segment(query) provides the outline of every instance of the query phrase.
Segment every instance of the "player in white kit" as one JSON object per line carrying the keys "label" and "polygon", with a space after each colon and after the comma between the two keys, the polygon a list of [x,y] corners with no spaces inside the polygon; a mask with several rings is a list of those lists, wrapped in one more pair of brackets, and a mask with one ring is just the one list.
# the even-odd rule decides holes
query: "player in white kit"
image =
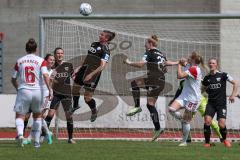
{"label": "player in white kit", "polygon": [[[47,115],[48,112],[50,108],[51,101],[49,98],[49,92],[47,86],[44,81],[40,81],[44,83],[41,84],[41,88],[43,92],[43,98],[44,96],[42,107],[41,105],[42,119],[42,135],[40,141],[41,141],[44,139],[46,139],[48,143],[48,144],[52,144],[52,132],[50,132],[45,120],[44,120]],[[53,71],[52,68],[55,62],[55,59],[53,55],[51,54],[47,54],[44,59],[45,59],[47,65],[47,69],[49,78]],[[32,129],[29,135],[23,142],[23,144],[31,144],[32,136],[33,134]],[[28,114],[26,115],[24,123],[25,126],[25,128],[28,123],[28,121],[32,111],[30,110]]]}
{"label": "player in white kit", "polygon": [[[177,119],[181,121],[183,130],[183,136],[182,143],[178,146],[187,146],[187,145],[186,141],[190,131],[190,122],[192,119],[192,115],[195,111],[196,112],[201,100],[201,84],[202,74],[199,65],[200,64],[205,68],[204,66],[203,59],[197,52],[192,52],[192,53],[189,59],[190,59],[190,66],[188,70],[184,71],[182,71],[182,67],[185,62],[181,61],[180,62],[178,66],[177,78],[180,79],[185,78],[185,82],[183,88],[182,93],[170,104],[169,109],[170,114]],[[182,108],[186,109],[182,117],[181,113],[178,111]]]}
{"label": "player in white kit", "polygon": [[42,80],[42,76],[49,91],[49,97],[51,97],[51,94],[49,82],[49,77],[46,65],[46,61],[42,58],[36,55],[37,48],[37,44],[34,39],[30,38],[26,44],[26,48],[27,55],[24,56],[18,59],[15,65],[13,74],[12,75],[12,85],[16,88],[17,92],[16,102],[15,103],[14,110],[16,113],[16,126],[18,138],[20,145],[23,146],[22,142],[24,138],[23,135],[24,121],[26,113],[31,109],[33,113],[33,131],[34,145],[36,148],[40,147],[39,141],[42,123],[41,114],[41,108],[43,101],[43,92],[41,88]]}

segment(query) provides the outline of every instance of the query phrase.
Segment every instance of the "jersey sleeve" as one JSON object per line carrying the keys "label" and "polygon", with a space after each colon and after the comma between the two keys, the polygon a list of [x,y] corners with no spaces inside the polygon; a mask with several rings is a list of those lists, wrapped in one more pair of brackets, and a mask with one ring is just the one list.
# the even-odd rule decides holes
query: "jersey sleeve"
{"label": "jersey sleeve", "polygon": [[224,78],[226,81],[230,81],[229,82],[234,80],[232,76],[231,77],[228,73],[224,73]]}
{"label": "jersey sleeve", "polygon": [[208,86],[209,85],[208,78],[209,77],[205,76],[202,82],[203,87],[204,86]]}
{"label": "jersey sleeve", "polygon": [[41,70],[42,74],[48,74],[47,68],[47,64],[45,60],[43,60],[41,66]]}
{"label": "jersey sleeve", "polygon": [[194,78],[192,79],[197,79],[198,72],[196,67],[190,67],[189,69],[184,72],[187,73],[189,77]]}
{"label": "jersey sleeve", "polygon": [[103,49],[103,53],[101,57],[101,60],[108,62],[110,58],[110,53],[109,49],[105,46]]}
{"label": "jersey sleeve", "polygon": [[15,66],[14,66],[12,74],[12,78],[17,78],[18,72],[18,62],[16,62]]}
{"label": "jersey sleeve", "polygon": [[149,57],[147,53],[148,52],[145,52],[142,58],[142,59],[144,62],[148,62],[149,61]]}

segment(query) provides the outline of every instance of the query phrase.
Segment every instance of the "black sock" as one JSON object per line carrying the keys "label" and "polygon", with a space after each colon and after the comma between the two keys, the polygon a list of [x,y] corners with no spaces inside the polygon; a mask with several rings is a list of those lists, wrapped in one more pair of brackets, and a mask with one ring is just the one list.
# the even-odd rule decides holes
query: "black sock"
{"label": "black sock", "polygon": [[226,125],[224,128],[220,128],[220,132],[222,136],[221,142],[223,142],[225,139],[226,141],[227,131]]}
{"label": "black sock", "polygon": [[47,116],[45,119],[46,122],[48,127],[48,129],[51,123],[51,121],[53,117]]}
{"label": "black sock", "polygon": [[25,138],[25,133],[26,135],[25,131],[28,123],[28,119],[24,121],[24,126],[23,135]]}
{"label": "black sock", "polygon": [[79,105],[78,104],[80,96],[73,96],[73,108],[78,108]]}
{"label": "black sock", "polygon": [[73,135],[73,119],[71,119],[67,121],[67,127],[68,135],[69,139],[72,139]]}
{"label": "black sock", "polygon": [[133,97],[135,105],[135,107],[140,107],[140,89],[137,84],[135,80],[131,82],[132,92]]}
{"label": "black sock", "polygon": [[211,130],[209,125],[204,124],[204,131],[205,143],[210,143]]}
{"label": "black sock", "polygon": [[151,118],[155,127],[155,130],[159,130],[160,128],[159,118],[158,113],[155,107],[156,106],[154,106],[147,104],[147,107],[150,113]]}
{"label": "black sock", "polygon": [[86,102],[90,108],[91,110],[96,109],[96,103],[94,99],[89,100],[91,101]]}

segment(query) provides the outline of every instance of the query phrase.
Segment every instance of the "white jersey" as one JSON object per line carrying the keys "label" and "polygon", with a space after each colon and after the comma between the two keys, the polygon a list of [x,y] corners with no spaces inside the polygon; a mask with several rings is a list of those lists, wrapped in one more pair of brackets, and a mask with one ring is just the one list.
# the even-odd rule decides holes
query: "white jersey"
{"label": "white jersey", "polygon": [[[43,76],[42,79],[40,82],[41,89],[43,90],[43,96],[45,97],[49,95],[49,91],[45,82],[43,79]],[[50,77],[53,72],[53,70],[51,69],[47,69],[47,70],[49,77]]]}
{"label": "white jersey", "polygon": [[19,84],[18,89],[41,89],[42,74],[44,74],[48,73],[46,65],[46,61],[42,58],[34,54],[28,54],[18,59],[15,65],[13,75],[12,73],[12,78],[16,78],[19,77]]}
{"label": "white jersey", "polygon": [[182,92],[179,97],[181,99],[186,100],[184,101],[196,102],[200,102],[201,100],[201,82],[202,76],[201,69],[197,66],[192,66],[187,70],[184,72],[188,74],[188,76],[185,80]]}

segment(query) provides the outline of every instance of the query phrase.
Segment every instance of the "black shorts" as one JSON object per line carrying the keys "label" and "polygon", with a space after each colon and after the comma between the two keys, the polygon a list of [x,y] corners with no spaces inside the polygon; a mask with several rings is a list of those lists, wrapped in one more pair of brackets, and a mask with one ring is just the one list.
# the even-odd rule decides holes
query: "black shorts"
{"label": "black shorts", "polygon": [[212,117],[212,119],[215,115],[216,112],[217,114],[217,120],[219,120],[221,118],[226,119],[227,113],[227,107],[223,105],[217,106],[210,103],[207,103],[206,109],[205,111],[205,115],[204,113],[205,117],[207,115]]}
{"label": "black shorts", "polygon": [[83,82],[86,75],[85,76],[85,72],[87,68],[87,66],[83,66],[83,68],[82,66],[76,74],[76,76],[74,80],[75,83],[81,86],[84,86],[84,89],[89,91],[94,92],[94,91],[96,88],[100,79],[101,73],[99,73],[97,77],[93,78],[93,79],[86,83]]}
{"label": "black shorts", "polygon": [[70,110],[70,109],[72,106],[72,97],[70,96],[63,95],[57,94],[55,95],[54,95],[50,105],[50,109],[52,109],[57,110],[60,104],[61,101],[63,108],[65,112]]}
{"label": "black shorts", "polygon": [[165,85],[165,81],[164,79],[150,78],[144,78],[145,86],[145,87],[147,90],[147,97],[152,97],[156,99],[157,99],[160,94],[163,90]]}

